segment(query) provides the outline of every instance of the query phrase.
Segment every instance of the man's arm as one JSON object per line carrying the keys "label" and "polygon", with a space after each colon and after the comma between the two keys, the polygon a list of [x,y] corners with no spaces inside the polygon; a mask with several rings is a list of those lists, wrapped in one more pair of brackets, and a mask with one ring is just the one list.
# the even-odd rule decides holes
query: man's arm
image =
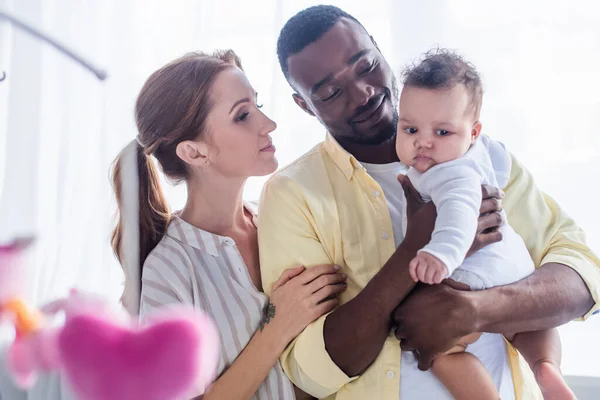
{"label": "man's arm", "polygon": [[[384,342],[390,331],[390,313],[413,287],[414,283],[408,273],[408,264],[420,246],[424,245],[426,241],[419,243],[409,240],[404,247],[399,248],[381,270],[357,296],[326,316],[322,317],[307,327],[288,347],[281,358],[283,368],[294,383],[306,392],[318,397],[325,397],[335,392],[370,365],[380,352]],[[262,280],[265,293],[269,294],[273,284],[284,269],[300,264],[310,267],[317,264],[335,263],[334,255],[329,254],[316,233],[310,210],[306,204],[301,188],[289,178],[277,175],[265,185],[261,199],[258,226]],[[430,210],[422,210],[421,226],[431,232],[436,215]]]}
{"label": "man's arm", "polygon": [[556,263],[546,263],[528,277],[514,284],[495,288],[481,293],[472,292],[476,313],[475,331],[501,333],[508,335],[521,332],[549,329],[562,325],[576,318],[580,318],[597,306],[582,278],[575,270],[564,264]]}
{"label": "man's arm", "polygon": [[409,273],[408,265],[416,253],[416,249],[411,250],[401,245],[375,276],[369,282],[363,290],[353,299],[341,306],[326,318],[323,331],[325,347],[333,361],[349,376],[361,375],[375,359],[380,352],[392,326],[389,316],[398,304],[408,295],[415,285]]}
{"label": "man's arm", "polygon": [[[396,252],[358,295],[325,317],[321,318],[310,325],[288,347],[281,357],[283,368],[294,383],[303,390],[318,397],[324,397],[336,391],[367,368],[378,355],[390,330],[390,313],[414,286],[407,267],[414,254],[429,241],[436,216],[433,204],[422,205],[418,194],[404,175],[400,179],[407,198],[408,228],[406,238]],[[265,186],[261,199],[258,228],[263,286],[267,294],[283,270],[298,264],[309,266],[326,263],[336,263],[335,255],[327,253],[327,248],[315,232],[315,222],[303,196],[303,189],[290,179],[279,175],[271,179]],[[487,232],[486,228],[498,227],[497,200],[501,195],[495,190],[485,186],[483,193],[484,201],[480,212],[491,214],[479,219],[478,231],[486,231],[477,235],[472,245],[475,250],[500,239],[498,231]]]}
{"label": "man's arm", "polygon": [[[529,277],[512,285],[492,289],[489,296],[474,296],[479,312],[477,327],[484,331],[497,332],[514,332],[545,329],[555,327],[577,318],[586,318],[600,308],[600,260],[585,243],[585,234],[551,197],[538,189],[531,174],[512,156],[511,177],[505,191],[504,205],[509,223],[524,240],[536,266],[542,266]],[[514,312],[514,304],[519,304],[518,313]]]}
{"label": "man's arm", "polygon": [[[429,286],[415,292],[396,310],[394,318],[399,327],[397,336],[406,339],[404,345],[418,350],[421,369],[429,368],[433,355],[451,347],[456,339],[466,334],[477,331],[507,333],[553,328],[576,318],[585,317],[598,310],[600,297],[600,259],[586,246],[583,231],[560,208],[552,199],[537,188],[531,174],[512,156],[511,176],[505,191],[504,206],[510,224],[524,240],[536,266],[542,266],[530,276],[513,284],[476,292],[461,292],[442,285]],[[426,312],[432,319],[419,319],[415,317]],[[436,335],[428,334],[434,323]]]}

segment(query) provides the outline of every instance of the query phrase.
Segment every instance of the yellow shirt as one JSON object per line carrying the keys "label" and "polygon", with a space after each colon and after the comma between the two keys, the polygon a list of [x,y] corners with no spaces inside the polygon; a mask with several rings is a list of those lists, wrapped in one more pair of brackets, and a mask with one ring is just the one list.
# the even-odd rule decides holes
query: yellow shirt
{"label": "yellow shirt", "polygon": [[[392,223],[382,189],[366,172],[363,166],[328,134],[326,140],[290,165],[279,171],[266,184],[262,193],[258,222],[260,257],[263,286],[267,295],[283,270],[300,264],[307,266],[330,263],[341,265],[348,276],[348,288],[339,298],[342,304],[356,296],[391,256],[395,250]],[[560,208],[556,202],[537,188],[531,174],[512,156],[512,169],[503,204],[510,224],[524,240],[536,266],[548,263],[561,263],[569,266],[580,274],[589,288],[596,304],[584,318],[600,308],[600,259],[586,246],[584,232]],[[390,399],[398,400],[401,353],[398,340],[390,333],[380,354],[369,368],[359,377],[348,377],[331,359],[324,346],[323,327],[325,315],[308,326],[287,348],[281,356],[281,363],[286,373],[297,386],[316,397],[341,400]],[[516,400],[542,399],[529,368],[517,351],[507,342]],[[394,379],[388,378],[388,371],[394,371]]]}

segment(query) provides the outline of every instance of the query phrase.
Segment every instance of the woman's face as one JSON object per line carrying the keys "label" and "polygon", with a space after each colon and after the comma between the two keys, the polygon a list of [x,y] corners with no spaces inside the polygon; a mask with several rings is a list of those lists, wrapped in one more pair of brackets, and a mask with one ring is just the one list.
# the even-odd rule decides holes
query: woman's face
{"label": "woman's face", "polygon": [[276,129],[276,124],[261,111],[256,92],[248,81],[246,76],[239,68],[233,67],[220,72],[212,87],[210,97],[213,104],[207,119],[207,134],[205,142],[210,168],[227,177],[238,177],[261,176],[269,174],[275,171],[278,165],[275,155],[275,151],[270,134]]}

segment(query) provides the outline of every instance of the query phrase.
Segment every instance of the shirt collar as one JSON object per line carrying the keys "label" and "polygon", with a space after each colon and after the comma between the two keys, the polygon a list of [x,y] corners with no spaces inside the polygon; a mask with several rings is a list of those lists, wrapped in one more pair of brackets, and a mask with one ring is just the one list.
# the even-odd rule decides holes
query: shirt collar
{"label": "shirt collar", "polygon": [[[181,219],[176,212],[172,217],[167,230],[167,235],[180,243],[186,244],[197,249],[205,252],[215,257],[219,257],[224,250],[224,246],[235,244],[232,238],[221,236],[201,229]],[[256,226],[257,207],[256,203],[246,202],[244,204],[246,209],[252,213],[254,223]]]}
{"label": "shirt collar", "polygon": [[357,159],[343,148],[332,135],[328,131],[324,144],[324,149],[344,175],[348,181],[351,179],[356,169],[364,170],[364,168]]}
{"label": "shirt collar", "polygon": [[172,218],[167,231],[167,236],[183,244],[185,244],[209,254],[215,257],[219,256],[223,249],[223,241],[224,237],[202,230],[188,223],[175,214]]}

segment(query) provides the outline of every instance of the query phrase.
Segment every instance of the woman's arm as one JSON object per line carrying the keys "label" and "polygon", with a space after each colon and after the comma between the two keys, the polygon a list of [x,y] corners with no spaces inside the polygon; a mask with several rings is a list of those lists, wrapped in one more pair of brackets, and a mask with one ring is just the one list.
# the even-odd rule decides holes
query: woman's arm
{"label": "woman's arm", "polygon": [[[268,375],[286,346],[311,322],[334,309],[338,304],[337,295],[346,289],[346,277],[340,271],[340,267],[333,265],[319,265],[308,270],[303,267],[292,268],[284,271],[273,287],[270,300],[265,309],[261,325],[244,349],[228,369],[201,395],[196,399],[231,399],[237,400],[250,399]],[[174,304],[182,303],[193,305],[193,301],[188,290],[189,279],[183,275],[183,281],[175,285],[162,275],[165,268],[159,264],[163,261],[149,257],[144,265],[140,311],[142,319],[157,309]]]}
{"label": "woman's arm", "polygon": [[250,399],[265,379],[286,347],[308,324],[338,305],[337,294],[346,289],[345,276],[339,273],[340,267],[331,265],[320,265],[307,270],[303,267],[292,268],[284,271],[279,279],[274,285],[261,325],[248,344],[228,370],[209,387],[203,398],[205,400],[219,400],[230,399],[235,400]]}
{"label": "woman's arm", "polygon": [[[267,376],[287,343],[285,332],[277,332],[277,326],[271,323],[267,323],[262,330],[256,332],[246,347],[226,372],[221,375],[209,388],[204,395],[200,395],[194,399],[250,399]],[[161,265],[161,260],[149,258],[144,265],[140,313],[142,319],[163,307],[175,304],[186,304],[193,305],[193,299],[191,295],[191,283],[186,275],[180,274],[186,278],[185,285],[174,284],[162,275],[168,266]]]}
{"label": "woman's arm", "polygon": [[277,327],[271,323],[267,323],[262,330],[260,329],[256,332],[246,347],[230,367],[212,384],[204,395],[200,397],[204,400],[249,399],[254,395],[277,361],[279,356],[288,343],[286,334],[278,331]]}

